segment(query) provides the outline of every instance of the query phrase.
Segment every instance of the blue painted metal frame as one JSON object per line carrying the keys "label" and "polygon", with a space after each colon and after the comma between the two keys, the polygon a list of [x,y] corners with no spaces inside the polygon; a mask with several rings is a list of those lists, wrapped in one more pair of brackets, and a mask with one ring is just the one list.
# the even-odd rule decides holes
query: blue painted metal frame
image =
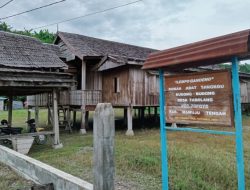
{"label": "blue painted metal frame", "polygon": [[236,156],[237,166],[238,186],[238,190],[245,190],[245,183],[244,166],[243,137],[242,122],[241,105],[240,90],[240,86],[238,70],[238,58],[233,56],[232,61],[232,87],[233,91],[234,109],[234,114],[235,126],[236,132],[221,131],[209,130],[189,128],[178,128],[166,127],[165,113],[165,109],[164,78],[164,72],[161,68],[159,71],[160,97],[160,124],[161,144],[161,148],[162,170],[162,190],[169,190],[168,177],[168,159],[167,154],[168,156],[167,141],[167,130],[178,131],[182,131],[195,132],[212,134],[223,135],[235,135],[236,143]]}
{"label": "blue painted metal frame", "polygon": [[166,125],[165,116],[165,103],[164,84],[164,74],[163,70],[159,70],[159,74],[160,96],[160,125],[161,143],[161,153],[162,171],[162,188],[163,190],[167,190],[169,189],[168,180],[168,159],[167,154],[168,156],[167,150],[168,152],[167,145],[167,132],[165,129],[165,123]]}
{"label": "blue painted metal frame", "polygon": [[238,185],[238,190],[244,190],[245,188],[245,184],[244,165],[244,159],[243,144],[243,140],[242,121],[241,105],[240,86],[238,70],[238,66],[239,62],[237,57],[233,57],[232,60],[232,85],[233,91],[234,111],[234,115],[236,134],[236,157],[237,165]]}
{"label": "blue painted metal frame", "polygon": [[209,130],[194,128],[177,128],[169,127],[165,127],[165,129],[173,131],[179,131],[190,132],[205,133],[209,134],[222,135],[234,136],[235,134],[235,132],[225,131],[223,131]]}

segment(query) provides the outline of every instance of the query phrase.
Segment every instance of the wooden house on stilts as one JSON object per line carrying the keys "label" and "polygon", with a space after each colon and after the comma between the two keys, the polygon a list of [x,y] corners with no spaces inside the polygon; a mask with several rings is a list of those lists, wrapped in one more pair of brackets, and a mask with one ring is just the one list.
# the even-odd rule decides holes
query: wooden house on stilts
{"label": "wooden house on stilts", "polygon": [[[158,76],[151,72],[142,70],[140,70],[147,56],[157,50],[120,43],[94,38],[76,34],[62,32],[58,32],[55,44],[59,46],[60,50],[60,57],[68,66],[67,72],[73,75],[78,85],[70,91],[61,92],[61,105],[67,106],[69,110],[78,111],[82,111],[82,117],[81,132],[86,133],[85,124],[88,119],[88,112],[94,110],[97,103],[104,102],[111,102],[114,108],[124,108],[124,112],[127,116],[126,120],[128,129],[126,135],[133,135],[132,122],[133,109],[136,108],[143,110],[147,107],[156,107],[159,105],[158,100]],[[142,115],[145,111],[141,111]]]}

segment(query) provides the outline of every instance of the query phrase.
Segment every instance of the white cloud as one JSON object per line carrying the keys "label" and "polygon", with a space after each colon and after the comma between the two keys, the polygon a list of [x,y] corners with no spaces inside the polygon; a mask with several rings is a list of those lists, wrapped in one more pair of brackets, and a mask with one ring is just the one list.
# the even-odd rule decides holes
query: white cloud
{"label": "white cloud", "polygon": [[[101,38],[160,49],[168,48],[208,38],[233,32],[249,28],[249,24],[250,16],[249,12],[250,0],[229,0],[225,1],[211,0],[207,1],[197,0],[144,0],[143,2],[104,13],[62,24],[59,27],[61,31],[73,32],[96,37]],[[27,29],[50,23],[56,22],[61,20],[82,15],[133,1],[131,0],[114,0],[110,1],[98,0],[89,1],[85,0],[67,0],[66,2],[20,16],[6,20],[10,24],[15,28],[20,29],[26,28]],[[14,1],[7,6],[0,10],[0,17],[2,17],[55,1],[39,0],[33,1],[23,0],[21,1]],[[47,28],[55,32],[56,26]]]}

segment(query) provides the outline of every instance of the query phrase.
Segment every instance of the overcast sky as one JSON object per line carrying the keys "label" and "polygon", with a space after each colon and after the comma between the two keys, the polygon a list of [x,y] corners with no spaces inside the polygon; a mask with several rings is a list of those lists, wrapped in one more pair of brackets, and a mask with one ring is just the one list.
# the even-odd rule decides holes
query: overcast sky
{"label": "overcast sky", "polygon": [[[162,0],[144,0],[144,1],[104,13],[88,17],[65,23],[59,25],[59,30],[67,32],[77,33],[89,36],[127,43],[142,46],[159,49],[164,49],[208,38],[238,31],[250,28],[250,16],[249,12],[250,4],[250,0]],[[70,18],[87,14],[134,1],[134,0],[68,0],[62,3],[33,12],[5,20],[5,21],[16,29],[28,29]],[[0,10],[0,17],[3,17],[57,1],[57,0],[15,0]],[[55,32],[57,26],[50,26],[49,30]],[[8,1],[9,0],[0,0],[0,6]]]}

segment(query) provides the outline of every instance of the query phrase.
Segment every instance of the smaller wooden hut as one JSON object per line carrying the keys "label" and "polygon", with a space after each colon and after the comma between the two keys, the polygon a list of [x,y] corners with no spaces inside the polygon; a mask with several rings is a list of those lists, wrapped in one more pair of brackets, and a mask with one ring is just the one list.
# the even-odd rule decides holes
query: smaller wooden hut
{"label": "smaller wooden hut", "polygon": [[30,37],[20,35],[4,32],[0,32],[0,96],[9,96],[9,109],[8,121],[10,126],[12,126],[12,110],[13,96],[22,96],[38,94],[47,92],[52,93],[52,105],[50,111],[52,116],[54,136],[54,147],[60,146],[59,133],[57,109],[57,92],[60,90],[66,90],[75,84],[73,78],[70,74],[64,72],[64,70],[68,68],[66,64],[60,60],[53,48],[52,47],[42,43],[38,40]]}

